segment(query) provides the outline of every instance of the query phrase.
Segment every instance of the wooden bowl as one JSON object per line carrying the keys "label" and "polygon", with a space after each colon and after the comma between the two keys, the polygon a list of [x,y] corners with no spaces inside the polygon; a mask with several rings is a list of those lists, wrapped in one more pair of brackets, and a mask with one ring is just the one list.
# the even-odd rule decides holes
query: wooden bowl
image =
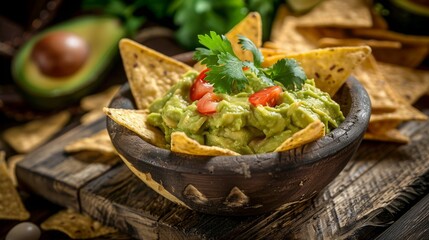
{"label": "wooden bowl", "polygon": [[[236,156],[225,156],[203,157],[177,153],[162,149],[144,141],[134,133],[107,118],[107,128],[114,146],[128,167],[144,182],[153,189],[165,197],[177,203],[199,212],[220,215],[248,215],[259,214],[281,208],[291,204],[309,199],[314,196],[336,177],[355,153],[360,144],[369,121],[371,109],[369,98],[365,90],[357,80],[350,77],[334,98],[339,103],[346,118],[341,125],[322,138],[299,148],[283,152]],[[118,108],[135,109],[135,104],[128,84],[125,84],[111,102],[109,107]]]}

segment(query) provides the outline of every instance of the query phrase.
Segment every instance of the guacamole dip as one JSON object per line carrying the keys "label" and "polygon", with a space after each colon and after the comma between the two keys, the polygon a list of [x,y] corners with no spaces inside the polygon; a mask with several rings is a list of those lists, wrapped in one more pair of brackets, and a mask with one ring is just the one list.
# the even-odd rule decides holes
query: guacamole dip
{"label": "guacamole dip", "polygon": [[231,94],[221,93],[216,93],[216,99],[215,112],[208,114],[203,114],[198,110],[197,103],[203,99],[192,101],[190,97],[191,88],[199,73],[195,71],[190,71],[182,76],[181,80],[168,91],[165,96],[153,102],[149,108],[148,123],[161,129],[165,136],[167,143],[171,140],[171,133],[177,131],[184,132],[189,137],[197,141],[201,144],[226,148],[241,154],[249,154],[269,152],[274,151],[279,145],[296,132],[304,128],[309,124],[318,119],[325,124],[325,129],[327,133],[337,126],[345,119],[338,104],[332,100],[328,94],[318,89],[312,79],[307,79],[299,90],[289,90],[278,82],[274,82],[275,86],[280,86],[282,91],[276,100],[275,106],[250,104],[249,96],[273,85],[263,81],[250,71],[244,71],[248,84],[238,93]]}

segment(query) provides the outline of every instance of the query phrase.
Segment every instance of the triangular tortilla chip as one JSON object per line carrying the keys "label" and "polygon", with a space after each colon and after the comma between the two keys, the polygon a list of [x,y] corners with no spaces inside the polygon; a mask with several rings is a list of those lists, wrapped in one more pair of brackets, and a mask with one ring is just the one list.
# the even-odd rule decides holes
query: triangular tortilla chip
{"label": "triangular tortilla chip", "polygon": [[262,23],[260,15],[258,12],[251,12],[241,21],[236,25],[225,35],[227,39],[231,42],[234,52],[240,60],[244,60],[253,61],[253,57],[251,52],[242,50],[240,44],[238,44],[238,38],[240,35],[245,36],[249,39],[259,48],[262,44]]}
{"label": "triangular tortilla chip", "polygon": [[364,139],[369,140],[381,141],[385,142],[389,142],[402,143],[406,144],[410,141],[409,137],[404,135],[398,130],[394,128],[392,128],[382,133],[378,133],[366,132],[364,135]]}
{"label": "triangular tortilla chip", "polygon": [[[369,132],[373,134],[383,134],[389,131],[389,130],[397,128],[403,121],[399,120],[390,120],[386,119],[388,120],[382,120],[369,123],[367,130],[367,132]],[[373,115],[377,115],[379,113],[373,113]]]}
{"label": "triangular tortilla chip", "polygon": [[281,4],[277,9],[276,14],[273,20],[271,27],[270,40],[278,39],[282,33],[283,23],[284,25],[284,20],[286,17],[286,16],[290,15],[289,11],[287,8],[286,4]]}
{"label": "triangular tortilla chip", "polygon": [[41,228],[46,231],[49,230],[55,230],[60,231],[66,234],[73,239],[87,239],[94,238],[117,232],[117,230],[111,227],[104,226],[99,222],[94,220],[88,216],[78,213],[73,210],[69,209],[67,210],[63,210],[51,216],[41,224]]}
{"label": "triangular tortilla chip", "polygon": [[318,40],[318,46],[321,48],[327,47],[348,46],[356,46],[365,45],[371,47],[372,49],[377,48],[399,49],[400,49],[402,45],[400,42],[396,41],[380,40],[370,39],[348,38],[341,38],[323,37]]}
{"label": "triangular tortilla chip", "polygon": [[353,74],[365,88],[370,98],[373,111],[384,111],[391,112],[397,109],[399,105],[396,100],[391,94],[392,90],[389,85],[386,81],[384,76],[379,70],[378,65],[376,61],[371,54],[364,62],[353,71]]}
{"label": "triangular tortilla chip", "polygon": [[321,2],[309,12],[301,16],[299,20],[299,26],[315,27],[326,26],[338,27],[357,28],[372,27],[372,19],[371,15],[370,8],[365,1],[361,0],[325,0]]}
{"label": "triangular tortilla chip", "polygon": [[39,119],[33,120],[22,125],[9,128],[4,132],[3,137],[17,152],[22,153],[27,153],[35,149],[46,142],[55,134],[59,131],[66,125],[69,120],[71,115],[69,111],[63,111],[53,115]]}
{"label": "triangular tortilla chip", "polygon": [[164,55],[156,51],[146,47],[138,43],[128,39],[122,39],[119,44],[119,47],[126,74],[129,81],[131,90],[138,108],[139,109],[147,109],[150,104],[156,99],[164,95],[170,87],[180,80],[181,75],[192,69],[191,67],[174,59]]}
{"label": "triangular tortilla chip", "polygon": [[312,142],[324,136],[325,134],[325,128],[324,124],[320,121],[314,121],[306,127],[295,133],[289,138],[284,141],[280,146],[275,149],[275,152],[285,151],[302,146],[310,142]]}
{"label": "triangular tortilla chip", "polygon": [[331,95],[332,97],[347,79],[355,68],[367,58],[371,52],[371,48],[364,46],[358,46],[356,47],[342,47],[318,49],[308,51],[302,53],[282,55],[278,55],[267,58],[263,63],[265,68],[274,64],[279,60],[285,58],[292,58],[298,61],[309,79],[314,78],[317,87]]}
{"label": "triangular tortilla chip", "polygon": [[426,121],[429,117],[417,109],[410,105],[405,103],[401,103],[395,111],[391,112],[376,113],[372,113],[370,119],[370,123],[389,120],[392,121],[409,121],[413,120],[422,121]]}
{"label": "triangular tortilla chip", "polygon": [[125,127],[130,130],[134,132],[146,141],[151,143],[159,147],[165,147],[166,145],[164,136],[162,132],[156,128],[146,123],[148,112],[145,110],[118,109],[111,108],[104,108],[103,110],[107,116],[114,120],[118,124]]}
{"label": "triangular tortilla chip", "polygon": [[73,153],[83,151],[96,151],[100,152],[104,154],[109,154],[116,155],[116,151],[110,140],[110,138],[106,129],[104,129],[90,136],[85,138],[79,139],[65,146],[64,150],[68,153]]}
{"label": "triangular tortilla chip", "polygon": [[311,50],[317,48],[317,42],[311,41],[315,38],[308,38],[308,35],[316,33],[314,28],[305,30],[301,32],[297,27],[298,18],[294,16],[287,16],[284,18],[284,22],[281,29],[280,28],[281,34],[275,35],[275,38],[271,39],[274,43],[281,47],[284,50],[290,53],[297,53]]}
{"label": "triangular tortilla chip", "polygon": [[373,39],[389,40],[394,41],[398,41],[402,43],[414,45],[429,45],[429,36],[421,36],[405,34],[397,32],[387,30],[383,29],[363,28],[357,28],[359,29],[354,29],[352,30],[352,34],[356,36],[368,38]]}
{"label": "triangular tortilla chip", "polygon": [[228,149],[212,146],[202,145],[196,141],[188,137],[185,133],[181,132],[173,132],[171,135],[171,151],[181,153],[204,156],[209,156],[232,155],[241,155]]}
{"label": "triangular tortilla chip", "polygon": [[12,180],[9,175],[6,164],[5,159],[5,153],[2,151],[0,151],[0,219],[19,220],[27,220],[30,216],[29,212],[25,208],[15,187],[13,184]]}
{"label": "triangular tortilla chip", "polygon": [[416,102],[421,96],[425,95],[429,88],[429,71],[419,70],[409,68],[390,64],[378,62],[380,72],[385,76],[386,80],[389,84],[408,104],[412,104]]}

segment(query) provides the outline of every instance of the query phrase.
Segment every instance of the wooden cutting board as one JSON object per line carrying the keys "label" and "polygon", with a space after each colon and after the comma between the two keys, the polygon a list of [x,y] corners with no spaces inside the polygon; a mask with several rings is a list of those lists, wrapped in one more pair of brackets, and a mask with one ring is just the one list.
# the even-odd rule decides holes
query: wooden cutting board
{"label": "wooden cutting board", "polygon": [[242,217],[227,217],[202,214],[180,207],[168,201],[143,184],[139,179],[132,174],[122,162],[112,166],[96,163],[84,163],[64,153],[64,146],[77,139],[89,136],[105,128],[105,119],[103,118],[88,125],[82,125],[75,128],[30,154],[17,166],[16,172],[20,184],[27,189],[57,204],[83,212],[136,238],[149,239],[307,239],[336,239],[340,238],[365,239],[372,239],[388,227],[429,191],[429,122],[410,122],[401,127],[401,131],[411,137],[411,143],[404,145],[364,141],[355,156],[337,178],[312,200],[291,206],[285,209],[256,216]]}

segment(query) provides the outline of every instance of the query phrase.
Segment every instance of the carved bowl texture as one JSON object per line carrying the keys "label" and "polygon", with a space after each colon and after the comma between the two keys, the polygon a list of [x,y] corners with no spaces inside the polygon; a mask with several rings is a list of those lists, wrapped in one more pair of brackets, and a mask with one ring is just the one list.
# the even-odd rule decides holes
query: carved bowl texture
{"label": "carved bowl texture", "polygon": [[[131,131],[117,124],[107,117],[107,128],[113,144],[128,167],[144,182],[150,187],[168,199],[196,211],[210,214],[235,216],[260,214],[278,209],[294,203],[307,200],[316,195],[336,177],[352,157],[358,148],[368,125],[371,111],[370,101],[367,93],[360,83],[351,76],[334,97],[339,104],[346,118],[342,124],[321,139],[298,148],[283,152],[236,156],[223,156],[205,157],[182,154],[159,148],[145,141]],[[129,86],[125,84],[112,100],[109,107],[132,109],[136,108]]]}

